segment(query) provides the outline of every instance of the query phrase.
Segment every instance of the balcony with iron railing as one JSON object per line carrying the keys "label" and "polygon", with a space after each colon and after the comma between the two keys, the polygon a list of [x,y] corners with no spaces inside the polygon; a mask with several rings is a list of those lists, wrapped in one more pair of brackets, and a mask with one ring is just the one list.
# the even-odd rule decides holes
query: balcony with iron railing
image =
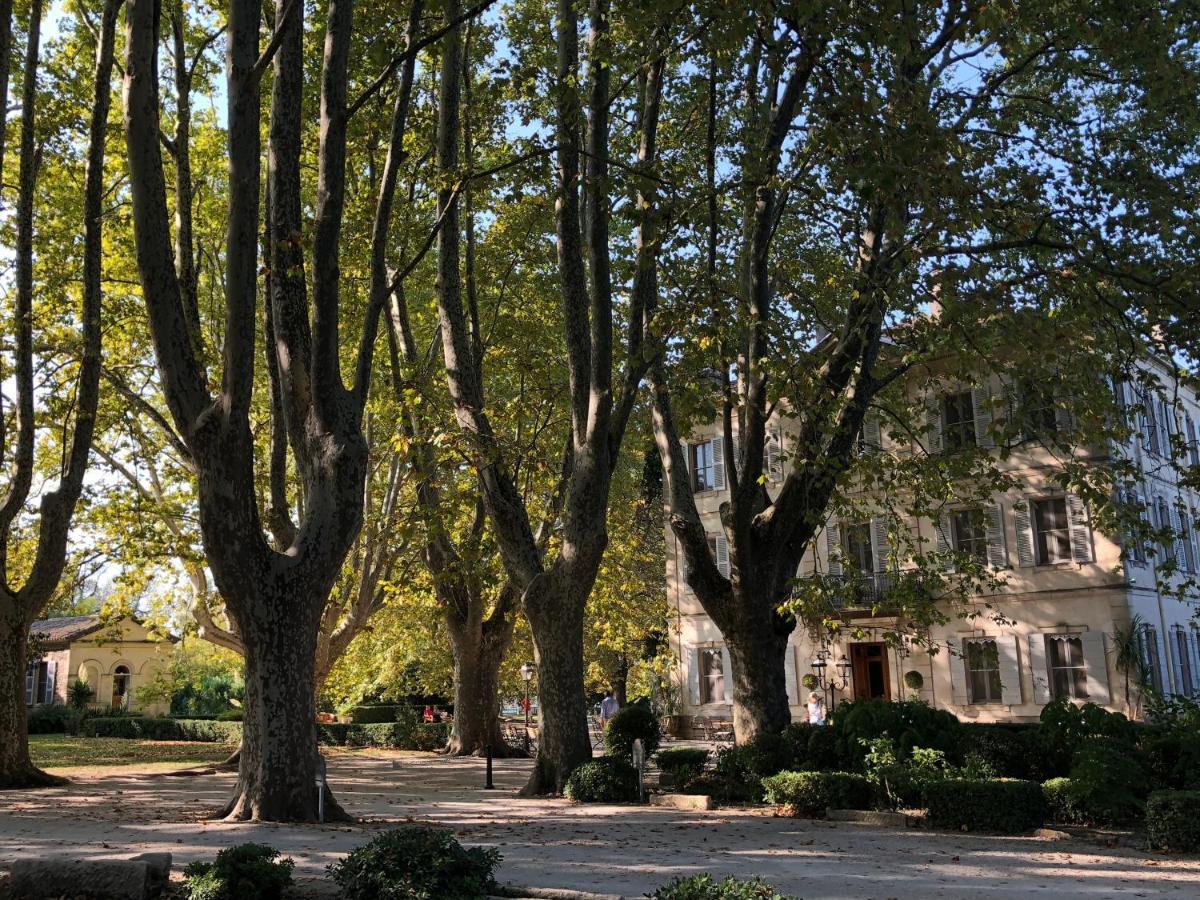
{"label": "balcony with iron railing", "polygon": [[[887,616],[896,613],[897,606],[891,600],[906,573],[901,571],[866,572],[848,571],[841,574],[815,572],[804,576],[796,583],[795,596],[819,596],[834,612],[861,615]],[[818,585],[819,591],[813,592],[808,589]]]}

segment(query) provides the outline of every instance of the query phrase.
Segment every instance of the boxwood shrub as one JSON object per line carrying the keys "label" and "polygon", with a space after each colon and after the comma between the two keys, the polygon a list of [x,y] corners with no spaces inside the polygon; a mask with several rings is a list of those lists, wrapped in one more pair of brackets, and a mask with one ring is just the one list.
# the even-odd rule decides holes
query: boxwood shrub
{"label": "boxwood shrub", "polygon": [[929,783],[925,790],[928,806],[927,820],[934,827],[953,830],[977,830],[1004,833],[1021,833],[1040,826],[1045,821],[1046,807],[1042,786],[1034,782],[1015,779],[947,779]]}
{"label": "boxwood shrub", "polygon": [[405,718],[405,713],[409,713],[414,720],[418,717],[416,711],[408,707],[392,704],[370,704],[356,707],[352,710],[351,715],[354,724],[392,723]]}
{"label": "boxwood shrub", "polygon": [[823,817],[828,808],[847,809],[869,809],[873,806],[874,792],[873,785],[865,776],[853,773],[835,772],[781,772],[762,781],[766,802],[785,808],[792,816]]}
{"label": "boxwood shrub", "polygon": [[661,750],[657,753],[656,762],[659,768],[664,771],[669,771],[685,767],[689,768],[702,769],[708,760],[710,750],[700,747],[680,747]]}
{"label": "boxwood shrub", "polygon": [[648,704],[636,703],[619,710],[608,723],[604,733],[606,751],[608,755],[632,762],[634,740],[641,739],[647,760],[657,750],[661,740],[661,728],[658,718]]}
{"label": "boxwood shrub", "polygon": [[192,862],[184,869],[185,883],[184,890],[187,900],[278,900],[292,881],[293,861],[289,858],[279,859],[279,851],[263,844],[247,843],[229,847],[218,852],[214,862]]}
{"label": "boxwood shrub", "polygon": [[1047,821],[1057,824],[1087,824],[1089,820],[1070,778],[1066,777],[1059,777],[1045,781],[1042,787],[1047,809]]}
{"label": "boxwood shrub", "polygon": [[501,857],[499,851],[489,848],[464,848],[448,830],[415,826],[384,832],[327,868],[345,900],[441,900],[446,897],[461,900],[484,900],[494,886],[493,872]]}
{"label": "boxwood shrub", "polygon": [[[169,740],[226,743],[237,743],[241,740],[242,722],[189,719],[114,717],[89,719],[83,722],[82,734],[92,737],[112,737],[151,740]],[[348,724],[317,724],[318,743],[327,746],[415,750],[437,750],[446,744],[452,726],[448,723],[433,723],[392,722],[366,725]]]}
{"label": "boxwood shrub", "polygon": [[1180,852],[1200,852],[1200,791],[1180,791],[1166,790],[1151,793],[1145,805],[1146,828],[1150,847],[1161,850]]}
{"label": "boxwood shrub", "polygon": [[679,878],[658,889],[649,896],[652,900],[795,900],[777,892],[775,888],[756,877],[743,881],[730,876],[721,881],[716,881],[711,875],[703,874]]}
{"label": "boxwood shrub", "polygon": [[571,773],[565,787],[565,794],[569,799],[582,803],[626,803],[637,801],[637,772],[629,762],[614,756],[606,756],[582,764]]}

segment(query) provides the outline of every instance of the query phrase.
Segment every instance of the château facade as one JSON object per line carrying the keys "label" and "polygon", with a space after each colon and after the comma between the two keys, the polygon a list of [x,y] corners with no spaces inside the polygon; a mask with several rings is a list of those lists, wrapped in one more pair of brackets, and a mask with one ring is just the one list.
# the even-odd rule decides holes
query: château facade
{"label": "ch\u00e2teau facade", "polygon": [[[963,617],[961,606],[928,632],[927,646],[883,637],[897,632],[898,620],[883,612],[897,566],[884,518],[867,515],[829,519],[798,567],[798,578],[841,579],[847,591],[836,613],[847,627],[810,633],[802,624],[792,633],[784,664],[794,721],[803,719],[804,675],[820,672],[827,703],[849,698],[920,699],[970,721],[1031,721],[1055,697],[1091,702],[1136,715],[1142,702],[1135,680],[1116,666],[1114,635],[1137,616],[1144,624],[1136,643],[1156,692],[1200,696],[1200,634],[1193,616],[1200,598],[1190,590],[1184,603],[1171,593],[1172,583],[1200,570],[1200,546],[1196,532],[1200,496],[1180,482],[1180,468],[1200,464],[1200,398],[1174,383],[1169,368],[1149,358],[1144,364],[1163,384],[1163,399],[1135,402],[1137,388],[1129,383],[1117,386],[1118,407],[1130,407],[1132,438],[1082,456],[1093,466],[1129,459],[1138,473],[1134,493],[1153,527],[1171,526],[1177,539],[1153,550],[1099,529],[1085,501],[1059,489],[1053,476],[1062,467],[1062,458],[1037,439],[1024,440],[996,462],[1019,485],[971,511],[948,503],[935,519],[908,518],[916,542],[976,557],[998,581],[966,602],[975,615]],[[666,530],[668,595],[684,717],[730,718],[732,701],[731,660],[722,636],[686,583],[682,550],[668,526]],[[927,397],[926,452],[944,453],[966,445],[992,449],[992,399],[1005,389],[996,377],[983,384],[944,383]],[[697,504],[720,570],[729,575],[727,540],[720,526],[719,507],[728,498],[725,456],[717,422],[693,434],[684,449]],[[773,418],[763,470],[772,496],[782,482],[788,451],[787,415]],[[894,445],[876,420],[868,419],[863,432],[863,446],[883,452],[913,452]],[[1048,429],[1065,427],[1064,411],[1047,407],[1041,424]],[[1163,571],[1167,559],[1174,561],[1174,575]]]}

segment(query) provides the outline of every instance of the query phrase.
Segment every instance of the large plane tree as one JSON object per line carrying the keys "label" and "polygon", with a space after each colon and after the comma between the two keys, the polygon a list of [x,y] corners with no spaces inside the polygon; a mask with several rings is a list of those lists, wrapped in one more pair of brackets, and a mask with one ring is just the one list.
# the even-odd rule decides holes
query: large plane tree
{"label": "large plane tree", "polygon": [[[861,447],[891,433],[906,448],[892,475],[913,474],[920,460],[942,488],[970,474],[986,487],[990,455],[943,455],[922,407],[943,375],[963,379],[987,371],[1051,385],[1051,406],[1083,397],[1075,422],[1100,428],[1114,421],[1100,375],[1130,360],[1128,329],[1144,326],[1143,310],[1184,309],[1195,284],[1196,254],[1179,214],[1195,190],[1195,4],[880,2],[750,6],[744,16],[714,23],[708,61],[707,140],[693,157],[693,171],[705,172],[706,210],[670,264],[672,301],[656,312],[651,330],[664,338],[651,378],[671,529],[686,560],[686,582],[724,636],[732,659],[734,725],[739,742],[789,723],[784,654],[797,621],[793,593],[799,564],[863,465]],[[716,419],[729,492],[717,526],[728,542],[728,568],[714,557],[686,459],[690,423]],[[998,403],[985,443],[1002,443],[1007,420]],[[895,501],[914,487],[892,477],[875,481]],[[1065,447],[1065,477],[1084,477]],[[783,450],[778,482],[770,469]],[[782,448],[773,429],[783,422]]]}
{"label": "large plane tree", "polygon": [[[196,349],[187,298],[175,264],[159,128],[161,109],[158,64],[160,9],[156,0],[132,0],[126,16],[125,125],[137,262],[163,391],[173,422],[195,467],[200,525],[206,559],[246,654],[245,714],[238,783],[224,814],[231,818],[311,822],[317,817],[314,670],[318,636],[331,592],[362,525],[369,460],[364,415],[372,378],[377,330],[394,277],[388,270],[389,238],[411,98],[411,62],[422,41],[402,46],[404,28],[396,28],[385,71],[350,102],[354,8],[351,0],[332,0],[323,11],[324,45],[316,70],[304,53],[305,4],[291,0],[276,2],[269,39],[259,37],[264,10],[259,0],[232,0],[227,19],[227,99],[228,224],[224,248],[224,322],[219,377],[211,380]],[[395,81],[391,115],[366,259],[358,261],[369,276],[364,315],[355,335],[352,372],[343,374],[342,314],[347,294],[340,265],[344,250],[343,225],[347,196],[348,123],[369,97]],[[259,460],[252,421],[260,286],[265,294],[264,324],[271,414],[276,433],[265,460],[271,476],[266,510],[260,510],[255,474]],[[314,86],[319,97],[315,184],[304,166],[306,92]],[[266,148],[261,141],[263,75],[272,68]],[[259,281],[258,237],[266,229],[265,285]],[[294,471],[298,485],[294,505],[287,492],[288,474]],[[327,787],[326,816],[342,814]],[[304,220],[310,195],[312,224]],[[265,148],[266,178],[260,177]]]}
{"label": "large plane tree", "polygon": [[[47,354],[46,345],[35,342],[35,324],[46,320],[34,301],[60,305],[66,284],[35,277],[36,197],[41,151],[37,129],[39,60],[43,4],[37,0],[30,5],[22,79],[12,324],[13,384],[15,441],[9,458],[10,418],[0,413],[0,457],[6,464],[8,478],[0,504],[0,788],[44,785],[56,781],[30,763],[26,714],[26,669],[31,624],[52,600],[65,566],[70,525],[83,488],[98,406],[100,371],[105,137],[109,116],[116,22],[121,0],[105,0],[96,31],[94,81],[87,142],[82,215],[83,244],[80,318],[69,327],[79,329],[79,346],[54,351],[53,368],[61,368],[57,377],[38,370],[36,356]],[[58,480],[52,489],[39,488],[37,517],[26,517],[37,470],[38,417],[55,414],[61,434],[49,469]],[[0,3],[0,98],[7,99],[12,40],[12,3]],[[35,370],[54,387],[56,396],[35,397]],[[4,134],[0,127],[0,170],[4,154]],[[40,288],[53,293],[53,297],[35,297]],[[73,393],[73,409],[60,401]]]}

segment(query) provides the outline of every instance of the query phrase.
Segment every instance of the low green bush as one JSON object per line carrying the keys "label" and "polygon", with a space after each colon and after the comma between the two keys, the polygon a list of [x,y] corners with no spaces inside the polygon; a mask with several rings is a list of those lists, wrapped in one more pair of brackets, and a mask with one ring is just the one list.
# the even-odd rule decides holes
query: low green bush
{"label": "low green bush", "polygon": [[642,739],[645,754],[647,759],[657,750],[661,741],[661,727],[657,716],[648,704],[636,703],[619,710],[608,723],[604,735],[606,751],[609,756],[620,758],[628,762],[632,761],[634,740]]}
{"label": "low green bush", "polygon": [[213,863],[193,862],[184,869],[185,882],[184,891],[188,900],[278,900],[286,887],[291,884],[294,864],[290,858],[279,859],[279,851],[266,845],[247,843],[220,850]]}
{"label": "low green bush", "polygon": [[754,739],[743,744],[724,748],[718,751],[715,767],[716,774],[727,781],[726,793],[729,797],[755,802],[761,801],[763,796],[762,779],[795,768],[796,764],[792,754],[792,744],[784,734],[762,733]]}
{"label": "low green bush", "polygon": [[27,714],[27,733],[31,735],[69,733],[72,720],[78,716],[78,712],[63,704],[47,704],[33,707]]}
{"label": "low green bush", "polygon": [[1069,777],[1057,777],[1044,782],[1042,786],[1043,794],[1047,809],[1047,821],[1056,824],[1089,824],[1089,818],[1080,801],[1077,790]]}
{"label": "low green bush", "polygon": [[934,708],[919,699],[896,702],[880,700],[855,700],[841,702],[832,713],[829,726],[836,731],[838,753],[842,765],[855,771],[863,769],[868,742],[878,738],[891,738],[900,753],[906,755],[915,747],[938,750],[954,758],[959,746],[961,724],[952,713]]}
{"label": "low green bush", "polygon": [[322,723],[317,725],[318,743],[327,746],[368,747],[413,750],[438,750],[447,743],[452,727],[450,723],[424,723],[413,721],[365,724]]}
{"label": "low green bush", "polygon": [[230,722],[241,722],[244,718],[244,709],[235,708],[222,712],[215,717],[215,721]]}
{"label": "low green bush", "polygon": [[1141,817],[1144,803],[1150,789],[1149,778],[1141,751],[1114,738],[1095,737],[1082,741],[1074,757],[1066,790],[1070,798],[1070,804],[1080,823],[1107,826],[1131,822]]}
{"label": "low green bush", "polygon": [[762,780],[766,802],[786,808],[790,815],[809,817],[824,817],[827,808],[850,809],[869,809],[873,806],[874,790],[873,785],[865,776],[853,773],[833,772],[782,772]]}
{"label": "low green bush", "polygon": [[658,889],[648,897],[652,900],[796,900],[781,894],[772,886],[755,877],[748,880],[738,880],[730,876],[721,881],[715,881],[711,875],[704,874],[679,878]]}
{"label": "low green bush", "polygon": [[606,756],[582,764],[571,773],[565,786],[565,794],[569,799],[582,803],[624,803],[637,801],[637,772],[629,762],[616,756]]}
{"label": "low green bush", "polygon": [[384,832],[327,868],[345,900],[443,900],[450,897],[459,900],[483,900],[494,887],[493,871],[502,857],[498,850],[487,848],[464,848],[448,830],[415,826]]}
{"label": "low green bush", "polygon": [[138,718],[132,717],[94,718],[88,717],[83,724],[80,732],[86,737],[106,737],[151,740],[189,741],[219,743],[238,743],[241,738],[242,725],[238,722],[230,722],[150,717]]}
{"label": "low green bush", "polygon": [[1122,714],[1109,711],[1093,703],[1086,703],[1078,706],[1068,700],[1056,700],[1046,705],[1041,713],[1038,732],[1036,757],[1046,778],[1068,775],[1074,763],[1076,754],[1088,739],[1104,738],[1130,748],[1135,746],[1139,737],[1139,728]]}
{"label": "low green bush", "polygon": [[409,707],[392,704],[372,704],[355,707],[351,712],[352,722],[356,724],[390,723],[398,721],[405,717],[405,713],[411,713],[412,717],[416,719],[416,711]]}
{"label": "low green bush", "polygon": [[847,768],[839,751],[839,734],[830,726],[804,726],[808,732],[807,749],[804,768],[811,770],[841,770]]}
{"label": "low green bush", "polygon": [[956,759],[965,767],[973,771],[990,773],[990,777],[1001,777],[1040,780],[1044,778],[1038,735],[1038,725],[987,724],[969,723],[962,725],[960,742]]}
{"label": "low green bush", "polygon": [[933,827],[954,830],[978,830],[1005,833],[1023,833],[1039,826],[1045,821],[1046,805],[1041,785],[1030,781],[1011,779],[974,780],[968,779],[946,779],[928,784],[925,792],[928,806],[927,819]]}
{"label": "low green bush", "polygon": [[668,771],[684,767],[704,768],[709,756],[709,749],[697,747],[681,747],[661,750],[657,753],[656,762],[660,770]]}
{"label": "low green bush", "polygon": [[952,774],[942,751],[915,747],[906,755],[899,752],[890,738],[878,738],[868,742],[868,751],[864,761],[867,778],[874,785],[878,801],[889,809],[925,807],[925,789],[932,782],[942,780]]}
{"label": "low green bush", "polygon": [[1146,801],[1145,808],[1146,829],[1150,846],[1155,849],[1178,852],[1200,852],[1200,791],[1175,791],[1167,790],[1153,792]]}

